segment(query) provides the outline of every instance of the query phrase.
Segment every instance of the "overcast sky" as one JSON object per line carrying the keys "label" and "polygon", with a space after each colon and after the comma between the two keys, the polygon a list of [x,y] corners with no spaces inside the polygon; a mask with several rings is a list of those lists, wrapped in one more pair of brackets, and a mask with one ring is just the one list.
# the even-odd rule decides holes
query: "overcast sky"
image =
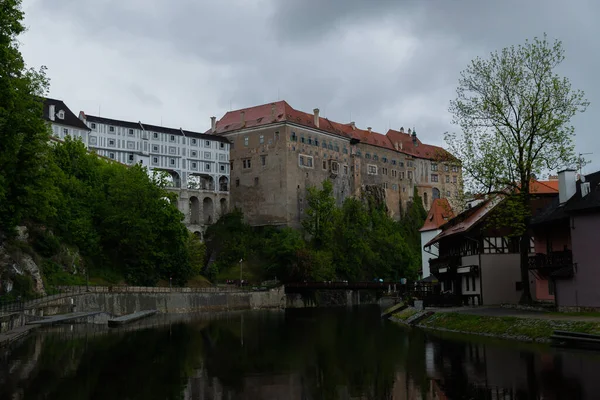
{"label": "overcast sky", "polygon": [[226,111],[286,99],[294,108],[308,112],[318,106],[323,116],[339,122],[355,121],[360,128],[370,127],[384,134],[388,128],[415,127],[422,141],[443,146],[443,132],[456,129],[450,123],[448,104],[454,97],[460,71],[474,58],[544,33],[563,41],[567,58],[559,71],[571,79],[574,87],[583,89],[591,103],[588,111],[575,119],[577,152],[593,152],[593,162],[583,172],[600,170],[600,139],[595,126],[600,104],[600,25],[595,22],[600,12],[600,2],[596,0],[454,0],[40,0],[23,0],[29,31],[21,37],[24,58],[30,66],[46,65],[51,82],[50,96],[61,99],[76,113],[80,110],[112,118],[131,120],[201,131],[210,128],[210,116],[221,117]]}

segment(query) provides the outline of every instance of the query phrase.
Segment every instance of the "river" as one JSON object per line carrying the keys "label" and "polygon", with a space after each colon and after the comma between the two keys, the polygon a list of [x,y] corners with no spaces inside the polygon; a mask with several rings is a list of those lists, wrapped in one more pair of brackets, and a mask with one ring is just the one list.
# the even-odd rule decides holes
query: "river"
{"label": "river", "polygon": [[407,329],[379,318],[380,308],[365,306],[356,308],[316,309],[220,314],[208,316],[159,316],[143,322],[146,327],[133,326],[125,329],[112,329],[98,325],[64,325],[37,332],[11,348],[0,352],[0,400],[59,399],[63,400],[106,399],[161,399],[211,400],[222,399],[280,400],[332,399],[600,399],[600,353],[579,351],[557,350],[545,347],[479,338],[442,335]]}

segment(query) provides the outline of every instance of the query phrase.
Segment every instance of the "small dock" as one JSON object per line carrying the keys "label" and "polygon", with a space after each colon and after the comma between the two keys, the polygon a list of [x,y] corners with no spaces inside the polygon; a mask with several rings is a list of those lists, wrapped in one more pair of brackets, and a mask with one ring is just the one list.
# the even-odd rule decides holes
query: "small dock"
{"label": "small dock", "polygon": [[30,325],[49,326],[56,324],[87,318],[95,316],[102,313],[100,310],[95,312],[78,312],[58,315],[49,317],[45,317],[42,319],[27,322],[26,325]]}
{"label": "small dock", "polygon": [[553,346],[562,347],[568,347],[593,350],[600,350],[600,335],[596,335],[565,331],[555,331],[551,337]]}
{"label": "small dock", "polygon": [[145,310],[147,311],[142,311],[130,314],[124,315],[123,316],[111,319],[108,320],[108,327],[115,327],[125,325],[156,314],[159,310]]}

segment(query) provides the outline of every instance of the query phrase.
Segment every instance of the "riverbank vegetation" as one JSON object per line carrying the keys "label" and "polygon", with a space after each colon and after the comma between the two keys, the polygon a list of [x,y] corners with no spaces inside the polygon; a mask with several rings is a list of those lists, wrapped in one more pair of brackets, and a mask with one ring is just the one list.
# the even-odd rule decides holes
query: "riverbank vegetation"
{"label": "riverbank vegetation", "polygon": [[[600,322],[588,321],[581,321],[560,319],[542,318],[494,317],[445,312],[438,312],[419,322],[419,327],[437,330],[441,330],[519,340],[547,342],[555,330],[593,334],[600,334]],[[394,314],[397,319],[403,320],[407,319]],[[407,313],[410,309],[402,312]]]}
{"label": "riverbank vegetation", "polygon": [[399,223],[387,215],[385,205],[366,195],[362,199],[347,198],[341,207],[336,206],[331,182],[325,181],[321,188],[308,188],[306,216],[302,223],[302,229],[265,227],[253,228],[246,224],[240,211],[235,211],[223,217],[206,231],[207,256],[213,259],[207,271],[209,277],[218,281],[229,279],[240,279],[240,266],[244,280],[277,279],[281,281],[316,281],[335,280],[366,281],[374,279],[386,279],[415,278],[421,262],[419,229],[426,218],[426,214],[416,190],[414,200]]}

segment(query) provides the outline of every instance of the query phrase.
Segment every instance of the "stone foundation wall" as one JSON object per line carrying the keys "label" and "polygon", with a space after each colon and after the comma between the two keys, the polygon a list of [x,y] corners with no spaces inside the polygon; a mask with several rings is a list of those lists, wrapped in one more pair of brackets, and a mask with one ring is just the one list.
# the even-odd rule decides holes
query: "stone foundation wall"
{"label": "stone foundation wall", "polygon": [[257,309],[285,308],[285,296],[283,287],[262,292],[160,292],[156,293],[146,292],[117,293],[105,292],[76,293],[59,297],[43,303],[33,305],[25,312],[31,315],[53,315],[63,312],[78,311],[76,312],[102,311],[118,316],[140,311],[155,309],[162,313],[184,313]]}

